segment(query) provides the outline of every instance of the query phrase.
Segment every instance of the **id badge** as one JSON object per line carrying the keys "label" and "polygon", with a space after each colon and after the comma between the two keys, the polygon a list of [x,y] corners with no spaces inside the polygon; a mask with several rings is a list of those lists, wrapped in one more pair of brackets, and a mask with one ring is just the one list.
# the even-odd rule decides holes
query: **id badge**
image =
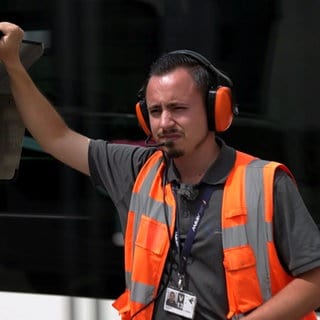
{"label": "id badge", "polygon": [[182,316],[189,319],[193,319],[197,300],[196,296],[189,292],[188,292],[171,287],[167,287],[166,292],[164,306],[164,310],[172,313],[178,315]]}

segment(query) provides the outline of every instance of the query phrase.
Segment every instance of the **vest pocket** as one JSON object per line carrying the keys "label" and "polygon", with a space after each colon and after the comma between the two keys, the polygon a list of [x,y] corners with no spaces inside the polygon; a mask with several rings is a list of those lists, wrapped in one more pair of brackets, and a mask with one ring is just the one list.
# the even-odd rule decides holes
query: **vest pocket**
{"label": "vest pocket", "polygon": [[131,280],[132,294],[136,295],[137,292],[139,297],[135,301],[146,304],[154,298],[160,281],[165,260],[170,243],[166,225],[146,216],[142,215],[140,221],[139,228],[135,243],[133,255],[132,274]]}
{"label": "vest pocket", "polygon": [[141,248],[148,250],[160,256],[163,252],[165,247],[165,244],[169,242],[169,237],[166,225],[155,220],[147,216],[142,215],[138,232],[136,240],[136,245]]}
{"label": "vest pocket", "polygon": [[227,289],[230,311],[232,313],[243,313],[253,309],[262,303],[263,301],[256,269],[256,259],[252,249],[249,245],[237,247],[224,250],[224,263],[226,278]]}

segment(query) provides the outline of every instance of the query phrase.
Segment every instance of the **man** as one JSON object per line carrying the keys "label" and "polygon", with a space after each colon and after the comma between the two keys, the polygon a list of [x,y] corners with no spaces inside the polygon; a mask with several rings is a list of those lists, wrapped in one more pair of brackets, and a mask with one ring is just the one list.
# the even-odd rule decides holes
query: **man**
{"label": "man", "polygon": [[177,307],[177,305],[175,293],[174,291],[170,291],[169,296],[170,297],[166,300],[166,304],[171,307]]}
{"label": "man", "polygon": [[[319,232],[306,209],[288,170],[281,164],[260,160],[235,150],[216,137],[214,132],[227,130],[236,109],[232,102],[231,81],[199,54],[188,51],[178,51],[163,56],[153,65],[145,85],[140,92],[136,109],[141,126],[154,142],[145,147],[112,144],[102,140],[92,140],[68,128],[56,111],[37,89],[19,61],[18,53],[23,31],[11,23],[0,23],[0,30],[5,34],[0,41],[0,58],[4,63],[10,77],[12,93],[25,125],[44,150],[75,169],[90,176],[95,185],[105,188],[117,207],[125,235],[125,253],[126,291],[114,304],[124,319],[173,319],[188,318],[203,319],[238,319],[251,320],[316,319],[312,311],[320,305],[320,245]],[[165,309],[165,298],[170,290],[182,294],[189,303],[178,315]]]}

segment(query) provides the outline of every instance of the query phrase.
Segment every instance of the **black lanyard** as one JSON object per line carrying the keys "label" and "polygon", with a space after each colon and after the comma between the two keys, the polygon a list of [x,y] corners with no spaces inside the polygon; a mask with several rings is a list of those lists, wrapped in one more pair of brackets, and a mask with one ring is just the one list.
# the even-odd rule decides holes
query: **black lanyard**
{"label": "black lanyard", "polygon": [[[174,239],[179,259],[178,278],[179,276],[178,285],[179,289],[183,291],[184,281],[184,275],[185,273],[187,260],[190,255],[191,250],[198,228],[200,221],[204,214],[204,211],[206,207],[213,192],[214,188],[212,185],[207,185],[204,190],[202,198],[200,199],[200,203],[196,214],[192,224],[189,228],[185,241],[185,242],[183,247],[181,251],[180,244],[180,239],[179,226],[177,222],[174,235]],[[178,222],[178,217],[177,220]]]}

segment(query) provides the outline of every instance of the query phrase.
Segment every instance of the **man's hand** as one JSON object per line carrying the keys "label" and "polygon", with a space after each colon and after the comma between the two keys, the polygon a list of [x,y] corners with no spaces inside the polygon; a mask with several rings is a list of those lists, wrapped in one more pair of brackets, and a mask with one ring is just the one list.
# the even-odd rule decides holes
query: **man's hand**
{"label": "man's hand", "polygon": [[24,32],[21,28],[14,24],[7,22],[0,22],[0,32],[2,32],[2,36],[0,38],[0,60],[8,67],[16,64],[20,62],[19,53],[21,42],[24,36]]}

